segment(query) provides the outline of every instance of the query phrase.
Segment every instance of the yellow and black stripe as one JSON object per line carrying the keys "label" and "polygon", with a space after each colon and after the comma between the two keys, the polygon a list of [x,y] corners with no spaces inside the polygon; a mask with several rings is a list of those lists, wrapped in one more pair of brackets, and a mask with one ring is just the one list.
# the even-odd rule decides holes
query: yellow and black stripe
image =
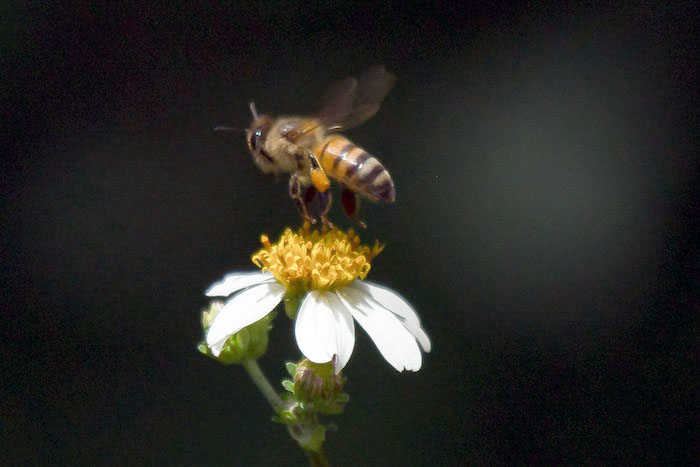
{"label": "yellow and black stripe", "polygon": [[389,173],[378,160],[343,136],[333,135],[326,138],[316,147],[314,152],[319,162],[327,175],[339,181],[354,191],[363,195],[373,201],[391,202],[395,201],[395,192],[393,182]]}

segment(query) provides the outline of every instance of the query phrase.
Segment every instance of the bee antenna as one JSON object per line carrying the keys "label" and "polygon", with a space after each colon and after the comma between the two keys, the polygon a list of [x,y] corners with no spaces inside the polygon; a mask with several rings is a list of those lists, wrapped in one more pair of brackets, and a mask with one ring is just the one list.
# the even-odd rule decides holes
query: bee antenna
{"label": "bee antenna", "polygon": [[214,131],[224,131],[233,132],[244,131],[244,130],[239,128],[228,126],[216,126],[214,129]]}
{"label": "bee antenna", "polygon": [[258,115],[254,102],[250,102],[249,106],[253,116],[254,120],[258,120]]}

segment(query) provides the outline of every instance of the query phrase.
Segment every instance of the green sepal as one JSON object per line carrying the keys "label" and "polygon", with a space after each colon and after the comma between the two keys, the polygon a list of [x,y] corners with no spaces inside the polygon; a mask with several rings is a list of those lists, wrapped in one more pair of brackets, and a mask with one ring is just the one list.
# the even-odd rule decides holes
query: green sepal
{"label": "green sepal", "polygon": [[328,404],[319,404],[318,411],[325,415],[337,415],[343,412],[345,407],[341,404],[333,403]]}
{"label": "green sepal", "polygon": [[293,362],[286,362],[285,367],[286,365],[286,369],[289,375],[293,377],[296,371],[297,364]]}
{"label": "green sepal", "polygon": [[285,410],[280,412],[279,412],[270,419],[274,422],[283,424],[288,426],[292,426],[296,425],[300,423],[296,416],[290,411]]}
{"label": "green sepal", "polygon": [[282,385],[284,388],[284,389],[293,394],[294,392],[294,385],[293,381],[289,380],[290,379],[286,379],[282,381]]}
{"label": "green sepal", "polygon": [[290,426],[294,426],[307,423],[311,420],[312,415],[301,408],[299,403],[295,401],[293,395],[285,393],[281,395],[285,403],[285,408],[279,411],[272,419],[275,422],[284,424]]}
{"label": "green sepal", "polygon": [[300,304],[300,298],[295,296],[291,297],[285,297],[283,301],[284,301],[285,312],[288,317],[293,320],[296,318]]}
{"label": "green sepal", "polygon": [[283,299],[286,314],[289,318],[293,320],[296,318],[302,299],[305,295],[307,291],[303,287],[299,285],[293,286],[289,285]]}

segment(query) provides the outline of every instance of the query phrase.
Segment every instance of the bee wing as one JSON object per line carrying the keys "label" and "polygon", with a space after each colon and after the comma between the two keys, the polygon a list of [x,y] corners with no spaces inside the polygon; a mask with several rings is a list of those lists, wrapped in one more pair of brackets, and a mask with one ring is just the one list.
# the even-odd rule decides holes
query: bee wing
{"label": "bee wing", "polygon": [[337,82],[328,89],[322,99],[315,116],[321,120],[327,130],[342,130],[354,127],[368,120],[378,111],[381,103],[397,79],[382,66],[376,66],[367,70],[357,79],[350,77]]}

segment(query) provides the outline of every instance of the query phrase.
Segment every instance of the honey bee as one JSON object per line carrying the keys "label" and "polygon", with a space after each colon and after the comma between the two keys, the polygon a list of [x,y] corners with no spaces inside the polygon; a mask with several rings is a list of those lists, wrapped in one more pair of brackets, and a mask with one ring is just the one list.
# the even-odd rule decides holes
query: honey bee
{"label": "honey bee", "polygon": [[366,71],[357,79],[350,77],[337,82],[326,92],[317,111],[311,116],[285,116],[273,117],[257,113],[254,103],[249,104],[254,119],[246,132],[247,144],[256,165],[262,172],[277,176],[282,173],[291,173],[288,189],[289,193],[303,219],[312,223],[316,222],[309,209],[314,197],[318,196],[321,221],[330,227],[334,226],[327,217],[332,202],[329,177],[342,185],[342,204],[348,217],[365,228],[366,224],[358,219],[359,195],[373,202],[393,203],[395,199],[394,184],[388,171],[378,160],[343,136],[333,132],[354,127],[366,121],[376,114],[382,101],[395,82],[395,77],[382,66],[376,66]]}

